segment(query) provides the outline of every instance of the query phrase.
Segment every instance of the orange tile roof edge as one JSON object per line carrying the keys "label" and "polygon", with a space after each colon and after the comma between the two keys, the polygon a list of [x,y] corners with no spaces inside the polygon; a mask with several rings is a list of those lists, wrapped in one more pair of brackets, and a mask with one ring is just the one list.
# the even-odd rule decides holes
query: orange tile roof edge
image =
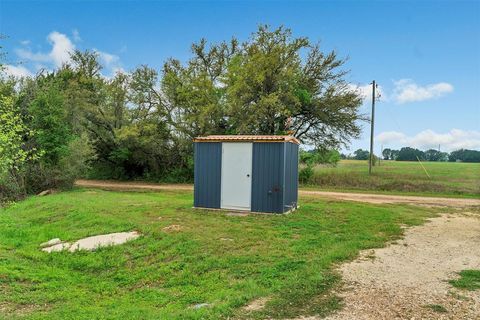
{"label": "orange tile roof edge", "polygon": [[196,137],[193,142],[220,142],[227,141],[248,142],[290,142],[300,144],[299,140],[292,136],[286,135],[211,135],[207,136],[201,137]]}

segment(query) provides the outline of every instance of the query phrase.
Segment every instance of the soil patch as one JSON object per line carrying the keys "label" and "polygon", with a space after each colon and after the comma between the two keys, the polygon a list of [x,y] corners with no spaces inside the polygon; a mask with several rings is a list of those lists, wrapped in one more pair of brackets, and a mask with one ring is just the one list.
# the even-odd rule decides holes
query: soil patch
{"label": "soil patch", "polygon": [[480,206],[480,199],[453,198],[435,197],[413,196],[391,195],[360,193],[329,192],[300,190],[299,193],[305,195],[312,195],[339,200],[362,202],[377,204],[390,204],[401,203],[437,207],[456,207],[460,208],[472,206]]}
{"label": "soil patch", "polygon": [[267,297],[263,297],[252,301],[247,305],[244,308],[245,311],[250,312],[255,311],[259,311],[265,308],[266,303],[271,299]]}
{"label": "soil patch", "polygon": [[180,225],[171,225],[166,227],[165,227],[161,230],[164,230],[166,232],[177,232],[182,230],[184,228]]}

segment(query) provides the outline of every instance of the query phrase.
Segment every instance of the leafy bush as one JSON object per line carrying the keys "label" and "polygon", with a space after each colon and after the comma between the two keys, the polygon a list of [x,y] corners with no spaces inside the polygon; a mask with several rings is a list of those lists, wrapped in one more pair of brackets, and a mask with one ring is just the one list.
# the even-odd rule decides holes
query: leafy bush
{"label": "leafy bush", "polygon": [[316,150],[311,150],[307,151],[301,150],[300,153],[300,163],[305,164],[312,166],[316,164],[327,164],[335,166],[337,165],[341,158],[340,153],[336,150],[321,149],[323,150],[314,149]]}
{"label": "leafy bush", "polygon": [[360,149],[359,149],[354,152],[354,159],[359,160],[368,160],[370,156],[370,152],[366,150]]}
{"label": "leafy bush", "polygon": [[14,103],[13,98],[0,94],[0,203],[12,200],[17,200],[25,195],[25,183],[23,175],[25,165],[29,160],[36,159],[37,154],[34,149],[26,145],[25,141],[33,133],[27,127],[19,109]]}
{"label": "leafy bush", "polygon": [[59,164],[60,171],[59,178],[60,183],[58,185],[59,187],[68,188],[72,187],[75,180],[79,177],[84,177],[90,168],[91,161],[95,159],[95,154],[87,135],[83,135],[71,141],[68,146],[68,153],[64,157],[60,159]]}
{"label": "leafy bush", "polygon": [[313,167],[311,165],[307,165],[307,166],[300,168],[299,173],[299,181],[302,183],[306,184],[311,183],[314,173]]}
{"label": "leafy bush", "polygon": [[89,164],[94,158],[94,153],[86,136],[83,135],[69,142],[65,150],[65,154],[60,158],[57,165],[51,165],[42,161],[37,161],[29,163],[25,170],[26,193],[30,194],[34,194],[47,189],[68,189],[72,187],[75,180],[79,177],[85,176],[90,167]]}

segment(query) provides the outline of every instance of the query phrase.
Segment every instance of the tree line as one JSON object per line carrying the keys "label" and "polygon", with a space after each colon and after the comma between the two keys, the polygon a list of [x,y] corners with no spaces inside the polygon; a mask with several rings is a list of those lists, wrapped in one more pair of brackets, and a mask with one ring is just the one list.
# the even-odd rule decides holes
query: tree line
{"label": "tree line", "polygon": [[[382,156],[384,160],[409,161],[433,161],[466,162],[480,162],[480,151],[476,150],[462,149],[454,151],[450,153],[432,149],[424,151],[414,148],[408,147],[404,147],[398,150],[387,148],[382,151]],[[351,156],[342,155],[342,158],[347,159],[364,160],[368,160],[370,154],[368,150],[358,149]]]}
{"label": "tree line", "polygon": [[104,77],[98,55],[93,51],[74,51],[69,62],[54,70],[43,70],[33,77],[19,78],[9,77],[2,66],[5,58],[0,61],[0,181],[0,199],[14,199],[49,188],[69,188],[79,176],[110,179],[142,179],[158,181],[191,181],[193,176],[193,152],[192,139],[197,136],[212,134],[292,134],[301,141],[319,148],[338,148],[360,135],[361,122],[368,119],[358,111],[363,99],[359,93],[350,89],[344,64],[335,51],[325,52],[307,38],[293,36],[291,30],[281,27],[273,30],[261,25],[246,42],[240,43],[237,39],[209,45],[204,39],[192,45],[190,59],[184,62],[174,58],[167,59],[160,71],[143,64],[128,72],[118,72],[112,78]]}

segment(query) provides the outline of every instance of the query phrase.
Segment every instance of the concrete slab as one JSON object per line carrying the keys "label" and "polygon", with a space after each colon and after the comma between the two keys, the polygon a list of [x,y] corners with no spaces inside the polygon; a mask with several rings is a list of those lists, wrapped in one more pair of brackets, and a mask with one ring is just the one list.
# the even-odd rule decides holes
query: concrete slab
{"label": "concrete slab", "polygon": [[94,236],[81,239],[75,242],[70,246],[69,251],[73,252],[77,250],[83,250],[92,251],[100,247],[116,245],[122,244],[140,237],[139,233],[135,231],[130,232],[123,232]]}
{"label": "concrete slab", "polygon": [[77,241],[73,243],[61,242],[61,240],[57,238],[51,240],[45,243],[41,243],[42,251],[47,252],[56,252],[66,250],[73,252],[79,250],[83,250],[92,251],[100,247],[110,246],[122,244],[140,237],[140,234],[136,231],[129,232],[123,232],[100,235],[84,238]]}
{"label": "concrete slab", "polygon": [[51,252],[57,252],[69,249],[71,245],[70,243],[56,243],[58,244],[50,245],[52,246],[42,248],[42,251],[50,253]]}
{"label": "concrete slab", "polygon": [[49,247],[62,243],[61,239],[57,238],[53,238],[55,239],[52,239],[48,241],[41,244],[40,245],[41,248]]}

